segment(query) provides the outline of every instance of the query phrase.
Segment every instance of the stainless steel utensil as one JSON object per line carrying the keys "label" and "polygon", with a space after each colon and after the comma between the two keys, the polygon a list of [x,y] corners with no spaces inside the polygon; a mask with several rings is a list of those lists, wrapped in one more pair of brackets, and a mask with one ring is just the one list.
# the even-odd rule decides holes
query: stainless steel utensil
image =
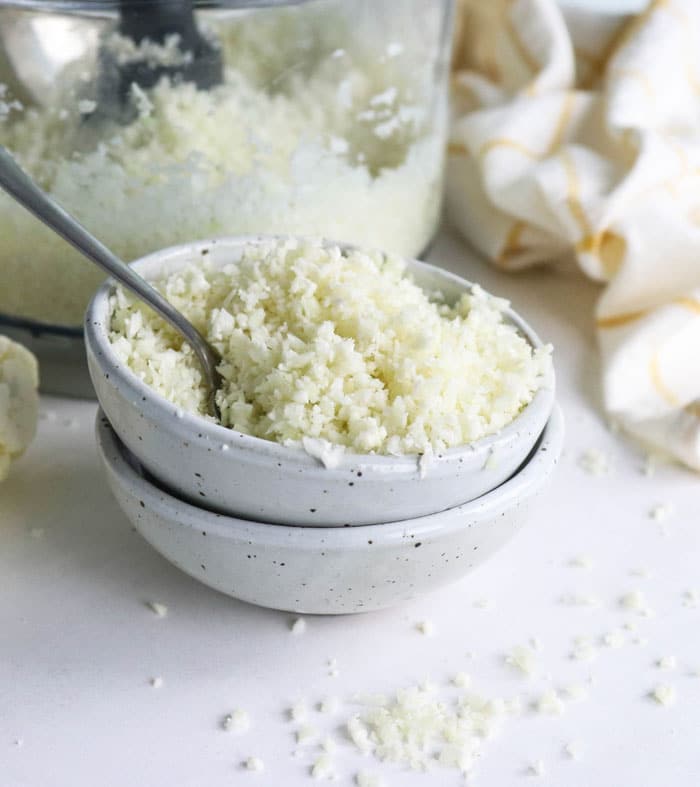
{"label": "stainless steel utensil", "polygon": [[201,366],[208,393],[209,412],[218,419],[219,413],[216,403],[216,393],[220,387],[222,378],[217,369],[221,359],[218,353],[192,324],[144,279],[114,254],[44,192],[20,166],[6,149],[0,145],[0,186],[35,216],[71,244],[86,257],[109,274],[127,289],[150,306],[177,331],[192,348]]}

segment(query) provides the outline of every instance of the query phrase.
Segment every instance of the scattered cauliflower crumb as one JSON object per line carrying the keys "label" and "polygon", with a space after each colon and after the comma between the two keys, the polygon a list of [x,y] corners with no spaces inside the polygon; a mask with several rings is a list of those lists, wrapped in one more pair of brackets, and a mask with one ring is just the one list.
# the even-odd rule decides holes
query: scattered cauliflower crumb
{"label": "scattered cauliflower crumb", "polygon": [[525,675],[530,676],[534,675],[537,669],[537,661],[536,656],[533,650],[525,646],[515,646],[504,658],[506,664],[516,669]]}
{"label": "scattered cauliflower crumb", "polygon": [[661,503],[653,506],[649,511],[649,518],[659,523],[666,522],[673,512],[673,508],[671,504],[667,503]]}
{"label": "scattered cauliflower crumb", "polygon": [[291,633],[295,635],[299,635],[303,634],[306,630],[306,621],[302,618],[295,618],[291,623],[290,629]]}
{"label": "scattered cauliflower crumb", "polygon": [[328,676],[334,678],[339,676],[338,662],[336,658],[332,658],[327,661],[328,672]]}
{"label": "scattered cauliflower crumb", "polygon": [[223,720],[222,724],[223,730],[230,731],[237,733],[243,733],[248,731],[250,727],[250,718],[248,713],[244,710],[240,709],[236,709],[231,713],[226,715]]}
{"label": "scattered cauliflower crumb", "polygon": [[700,591],[695,589],[692,589],[684,591],[683,596],[683,606],[688,607],[697,607],[700,603]]}
{"label": "scattered cauliflower crumb", "polygon": [[334,752],[337,748],[337,744],[335,740],[329,736],[326,736],[321,743],[321,747],[324,752],[330,753]]}
{"label": "scattered cauliflower crumb", "polygon": [[574,640],[574,646],[570,654],[570,657],[575,660],[584,661],[590,661],[596,658],[597,652],[590,637],[576,637]]}
{"label": "scattered cauliflower crumb", "polygon": [[633,611],[640,615],[647,617],[653,616],[653,611],[649,606],[641,590],[633,590],[624,595],[620,599],[620,605],[626,610]]}
{"label": "scattered cauliflower crumb", "polygon": [[318,737],[318,730],[314,727],[310,725],[303,725],[297,730],[296,737],[298,744],[303,745],[310,743]]}
{"label": "scattered cauliflower crumb", "polygon": [[556,715],[562,715],[565,709],[565,705],[554,689],[550,689],[545,692],[536,700],[535,705],[536,710],[541,714]]}
{"label": "scattered cauliflower crumb", "polygon": [[528,772],[530,775],[539,777],[544,775],[545,771],[544,761],[540,759],[535,761],[528,766]]}
{"label": "scattered cauliflower crumb", "polygon": [[307,703],[303,700],[298,700],[289,710],[289,716],[292,721],[302,722],[306,720],[308,713]]}
{"label": "scattered cauliflower crumb", "polygon": [[245,762],[245,768],[250,771],[259,772],[263,771],[265,766],[263,761],[260,758],[253,756],[247,758]]}
{"label": "scattered cauliflower crumb", "polygon": [[614,630],[603,635],[602,640],[603,644],[614,649],[618,649],[624,646],[625,642],[624,634],[619,630]]}
{"label": "scattered cauliflower crumb", "polygon": [[594,564],[593,560],[590,556],[581,554],[574,557],[569,560],[569,566],[576,567],[586,569],[592,569]]}
{"label": "scattered cauliflower crumb", "polygon": [[333,714],[337,712],[340,707],[340,701],[337,697],[333,696],[328,696],[322,700],[319,704],[319,712],[327,714]]}
{"label": "scattered cauliflower crumb", "polygon": [[659,704],[665,706],[669,706],[675,703],[676,699],[676,691],[673,686],[666,684],[660,684],[653,689],[650,696]]}
{"label": "scattered cauliflower crumb", "polygon": [[435,632],[434,624],[430,621],[426,620],[425,621],[421,621],[416,624],[416,629],[421,633],[426,636],[433,636]]}
{"label": "scattered cauliflower crumb", "polygon": [[362,722],[359,715],[354,715],[348,721],[346,725],[346,729],[349,737],[359,751],[364,754],[369,753],[373,747],[368,728]]}
{"label": "scattered cauliflower crumb", "polygon": [[371,704],[364,713],[353,716],[347,723],[348,735],[360,751],[367,754],[372,752],[376,758],[393,762],[417,770],[422,770],[431,765],[458,769],[465,774],[470,773],[482,752],[485,739],[497,732],[504,720],[518,711],[518,704],[498,698],[489,700],[473,693],[462,695],[455,705],[440,700],[433,691],[420,686],[413,686],[397,691],[395,699]]}
{"label": "scattered cauliflower crumb", "polygon": [[333,762],[329,754],[324,752],[315,760],[311,769],[311,776],[315,779],[333,779],[335,775],[335,770]]}
{"label": "scattered cauliflower crumb", "polygon": [[665,656],[658,659],[656,663],[657,668],[664,670],[675,670],[677,666],[677,659],[673,656]]}
{"label": "scattered cauliflower crumb", "polygon": [[158,602],[154,601],[150,601],[146,604],[157,617],[162,618],[166,617],[168,613],[168,608],[165,604]]}
{"label": "scattered cauliflower crumb", "polygon": [[610,474],[611,470],[611,463],[608,455],[598,449],[593,448],[585,451],[579,456],[579,466],[588,474],[594,476],[601,476]]}
{"label": "scattered cauliflower crumb", "polygon": [[569,759],[574,760],[580,760],[582,756],[582,745],[577,741],[572,741],[565,744],[563,748],[564,753]]}
{"label": "scattered cauliflower crumb", "polygon": [[452,681],[453,685],[459,688],[466,688],[470,686],[471,682],[471,677],[467,673],[463,672],[459,672],[453,676]]}
{"label": "scattered cauliflower crumb", "polygon": [[164,681],[162,677],[157,676],[150,679],[150,685],[155,689],[159,689],[164,685]]}

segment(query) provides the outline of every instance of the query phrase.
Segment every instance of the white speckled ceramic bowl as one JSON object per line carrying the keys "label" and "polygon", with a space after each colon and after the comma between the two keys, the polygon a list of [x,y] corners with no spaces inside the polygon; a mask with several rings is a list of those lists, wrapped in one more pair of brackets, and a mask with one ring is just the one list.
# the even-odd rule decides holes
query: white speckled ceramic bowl
{"label": "white speckled ceramic bowl", "polygon": [[[195,415],[182,412],[151,389],[117,359],[108,338],[110,318],[109,297],[114,285],[107,281],[96,294],[88,310],[85,325],[88,364],[99,402],[121,440],[159,483],[181,497],[208,509],[257,521],[308,526],[364,525],[412,518],[451,508],[493,489],[510,476],[528,455],[549,417],[554,402],[554,375],[545,381],[528,406],[503,430],[469,445],[451,449],[433,458],[422,478],[417,456],[402,457],[346,454],[336,468],[329,470],[303,450],[232,431]],[[147,279],[175,271],[205,254],[215,267],[237,260],[245,244],[263,240],[259,236],[196,243],[160,251],[133,264]],[[471,284],[453,274],[421,262],[411,262],[408,269],[422,288],[443,291],[447,297],[457,299]],[[511,310],[506,315],[535,347],[542,343],[527,323]]]}
{"label": "white speckled ceramic bowl", "polygon": [[228,517],[198,508],[169,495],[147,478],[138,462],[120,441],[101,412],[96,425],[98,445],[110,485],[122,509],[141,534],[168,560],[201,582],[236,598],[266,607],[306,613],[337,614],[371,610],[391,606],[463,577],[510,539],[531,516],[533,503],[552,475],[562,449],[564,430],[562,413],[557,406],[527,462],[510,480],[477,500],[439,513],[401,522],[352,528],[314,528],[274,525]]}

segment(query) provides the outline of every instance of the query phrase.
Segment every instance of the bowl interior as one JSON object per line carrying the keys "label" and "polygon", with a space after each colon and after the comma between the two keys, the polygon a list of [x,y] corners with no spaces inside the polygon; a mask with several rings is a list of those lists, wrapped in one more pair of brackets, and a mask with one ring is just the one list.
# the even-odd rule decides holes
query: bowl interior
{"label": "bowl interior", "polygon": [[[113,351],[108,336],[110,319],[109,298],[115,285],[109,280],[99,288],[88,309],[85,326],[87,341],[114,373],[116,379],[131,392],[132,401],[145,403],[144,410],[171,419],[173,405],[140,380],[131,370],[122,366]],[[206,258],[212,266],[219,268],[239,260],[246,245],[282,239],[281,236],[243,236],[200,241],[159,251],[131,264],[147,280],[180,270],[198,258]],[[484,437],[468,445],[450,448],[434,459],[436,473],[466,454],[487,453],[494,447],[504,445],[511,438],[529,440],[527,448],[541,431],[551,412],[554,400],[554,375],[553,370],[544,380],[531,401],[512,422],[498,432]],[[256,453],[312,467],[318,463],[300,447],[283,445],[248,435],[244,435],[189,413],[184,413],[177,427],[192,433],[203,434],[209,439],[234,445]],[[439,290],[449,302],[453,302],[472,286],[471,282],[427,263],[411,260],[407,266],[408,272],[420,287],[429,291]],[[397,469],[414,472],[416,456],[361,455],[346,453],[339,464],[339,471],[362,464],[364,468]],[[535,349],[544,345],[537,334],[521,316],[509,308],[504,313],[507,320],[516,327]],[[349,244],[324,241],[327,245],[336,245],[347,250],[357,248]]]}

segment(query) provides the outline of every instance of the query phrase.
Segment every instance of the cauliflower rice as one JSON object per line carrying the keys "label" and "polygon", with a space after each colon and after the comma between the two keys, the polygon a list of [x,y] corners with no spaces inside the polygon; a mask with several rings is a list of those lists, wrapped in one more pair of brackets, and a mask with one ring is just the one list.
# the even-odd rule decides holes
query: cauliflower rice
{"label": "cauliflower rice", "polygon": [[[453,306],[424,291],[406,275],[406,262],[381,252],[347,251],[313,242],[289,240],[247,246],[239,262],[216,269],[205,258],[152,283],[193,322],[221,354],[224,383],[217,396],[222,424],[240,432],[287,445],[300,444],[304,438],[319,438],[357,453],[412,454],[438,451],[473,442],[506,426],[529,403],[551,365],[551,347],[536,349],[502,316],[508,302],[489,295],[476,285]],[[206,397],[197,360],[188,344],[146,306],[118,287],[111,297],[111,343],[120,360],[152,388],[180,409],[206,417]]]}
{"label": "cauliflower rice", "polygon": [[[426,246],[436,226],[440,208],[447,114],[444,84],[435,84],[435,51],[440,14],[432,14],[427,30],[408,19],[402,23],[385,0],[383,6],[391,23],[380,24],[371,4],[329,4],[233,15],[213,24],[225,66],[223,83],[209,90],[197,90],[192,83],[172,84],[165,78],[149,91],[133,86],[131,96],[135,117],[126,125],[84,119],[100,107],[83,94],[96,86],[95,63],[77,64],[65,76],[49,106],[22,106],[0,80],[0,140],[40,185],[121,258],[128,261],[162,248],[198,238],[261,233],[320,235],[415,256]],[[0,193],[0,313],[64,325],[80,325],[88,299],[105,276],[4,193]],[[393,30],[402,31],[402,48],[386,37]],[[136,56],[127,46],[122,56]],[[400,4],[405,15],[412,4]]]}

